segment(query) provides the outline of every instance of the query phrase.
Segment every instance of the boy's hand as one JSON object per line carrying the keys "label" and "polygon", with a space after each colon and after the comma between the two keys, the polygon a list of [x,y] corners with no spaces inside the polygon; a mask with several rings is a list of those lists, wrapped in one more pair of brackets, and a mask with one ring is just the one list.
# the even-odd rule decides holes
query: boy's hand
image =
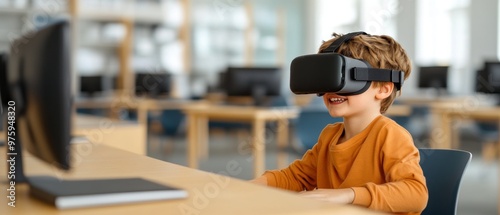
{"label": "boy's hand", "polygon": [[260,177],[250,180],[249,182],[256,184],[263,185],[267,186],[267,178],[264,176],[260,176]]}
{"label": "boy's hand", "polygon": [[330,203],[346,204],[350,204],[353,202],[354,198],[355,195],[353,190],[349,188],[344,188],[346,189],[318,189],[310,191],[303,191],[298,194],[300,195],[309,198],[325,201],[332,202]]}

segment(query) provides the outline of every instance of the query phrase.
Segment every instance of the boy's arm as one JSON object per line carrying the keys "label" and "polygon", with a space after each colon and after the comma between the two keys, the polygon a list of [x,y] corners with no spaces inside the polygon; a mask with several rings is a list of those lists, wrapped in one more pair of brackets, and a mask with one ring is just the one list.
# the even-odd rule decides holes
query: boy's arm
{"label": "boy's arm", "polygon": [[350,204],[353,202],[355,195],[354,190],[350,188],[345,188],[341,189],[318,189],[311,191],[304,191],[299,194],[304,197],[305,197],[333,203],[340,204]]}
{"label": "boy's arm", "polygon": [[428,198],[428,193],[424,175],[419,163],[420,159],[417,148],[414,145],[410,135],[390,135],[390,131],[382,150],[381,157],[386,178],[386,183],[380,184],[368,183],[361,187],[353,187],[355,194],[353,204],[365,206],[374,209],[392,212],[421,212],[426,206]]}
{"label": "boy's arm", "polygon": [[318,143],[313,148],[307,151],[304,155],[301,160],[297,160],[284,169],[278,170],[267,171],[261,176],[250,181],[257,184],[258,184],[281,188],[283,189],[295,191],[311,190],[316,187],[316,170],[317,154],[320,147]]}

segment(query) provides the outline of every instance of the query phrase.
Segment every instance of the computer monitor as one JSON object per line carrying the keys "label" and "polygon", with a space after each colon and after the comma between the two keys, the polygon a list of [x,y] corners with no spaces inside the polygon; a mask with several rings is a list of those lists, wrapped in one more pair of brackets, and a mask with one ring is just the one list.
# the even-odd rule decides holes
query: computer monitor
{"label": "computer monitor", "polygon": [[496,105],[500,106],[500,62],[494,61],[488,61],[484,63],[483,68],[477,71],[475,83],[476,83],[475,87],[475,91],[479,93],[483,93],[491,95],[495,97],[496,101],[494,101]]}
{"label": "computer monitor", "polygon": [[476,85],[476,92],[478,92],[490,94],[500,94],[500,62],[485,62],[484,65],[483,69],[482,69],[477,72]]}
{"label": "computer monitor", "polygon": [[281,92],[281,86],[282,78],[281,69],[277,67],[229,67],[227,70],[225,75],[224,86],[226,95],[230,97],[235,96],[245,96],[253,98],[254,104],[258,106],[265,105],[266,96],[267,97],[279,96]]}
{"label": "computer monitor", "polygon": [[81,95],[92,97],[96,95],[96,93],[100,93],[104,91],[103,84],[104,79],[102,75],[93,75],[89,76],[80,76],[80,91]]}
{"label": "computer monitor", "polygon": [[19,156],[16,170],[16,181],[23,179],[20,146],[27,149],[31,154],[48,163],[61,169],[66,170],[70,168],[70,158],[69,146],[71,139],[72,97],[70,63],[70,28],[68,22],[62,21],[47,26],[34,32],[19,38],[12,43],[9,55],[7,77],[7,85],[9,101],[4,101],[7,111],[7,125],[14,128],[16,133],[9,133],[7,141],[10,145],[15,144],[16,149],[7,147],[8,153],[11,149],[16,151]]}
{"label": "computer monitor", "polygon": [[420,66],[419,68],[418,81],[418,87],[424,89],[435,89],[436,93],[439,95],[447,92],[448,84],[448,71],[449,67],[447,66]]}
{"label": "computer monitor", "polygon": [[154,98],[162,96],[165,97],[169,96],[171,89],[171,74],[166,72],[156,73],[151,73],[142,72],[136,73],[135,80],[135,91],[137,96],[153,97]]}
{"label": "computer monitor", "polygon": [[[173,189],[143,179],[131,178],[107,179],[65,180],[49,176],[31,175],[24,177],[22,166],[22,148],[27,148],[29,152],[43,161],[62,170],[70,170],[70,152],[72,108],[72,98],[70,57],[70,27],[68,21],[60,21],[46,26],[34,32],[17,39],[11,46],[8,63],[7,86],[2,86],[2,89],[8,88],[8,96],[11,100],[7,101],[7,115],[13,117],[7,119],[8,127],[12,126],[15,133],[8,133],[7,162],[8,168],[9,190],[19,182],[28,182],[30,194],[61,208],[66,208],[110,204],[115,204],[133,201],[155,200],[172,198],[171,194],[160,196],[156,195],[152,198],[143,193],[152,187],[156,190],[168,188],[167,192]],[[143,194],[133,199],[128,198],[122,199],[109,195],[118,193],[121,197],[128,192],[141,192]],[[69,196],[69,201],[59,201],[55,198]],[[184,197],[188,194],[184,192],[174,197]],[[83,196],[82,200],[74,198]]]}
{"label": "computer monitor", "polygon": [[[7,54],[5,53],[0,53],[0,131],[3,131],[5,126],[4,124],[5,111],[3,108],[3,102],[7,103],[8,100],[7,95],[7,87],[6,89],[7,82],[6,77],[7,79]],[[5,143],[6,142],[2,139],[0,139],[0,146],[4,145]]]}

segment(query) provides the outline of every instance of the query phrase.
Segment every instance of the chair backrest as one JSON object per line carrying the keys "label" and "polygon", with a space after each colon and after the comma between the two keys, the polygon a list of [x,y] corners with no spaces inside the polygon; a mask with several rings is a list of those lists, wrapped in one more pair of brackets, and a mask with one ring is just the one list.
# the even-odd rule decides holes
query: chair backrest
{"label": "chair backrest", "polygon": [[342,121],[342,118],[332,118],[329,113],[325,106],[321,107],[310,107],[301,109],[298,117],[296,121],[295,132],[305,150],[312,148],[317,141],[320,133],[327,124],[329,124]]}
{"label": "chair backrest", "polygon": [[162,111],[161,120],[161,124],[163,128],[163,133],[168,136],[176,136],[181,128],[183,122],[185,118],[184,114],[181,110],[177,109],[172,109],[170,110],[164,110]]}
{"label": "chair backrest", "polygon": [[422,213],[424,215],[454,215],[456,212],[461,181],[464,172],[473,155],[471,153],[463,150],[443,149],[419,149],[420,155],[420,165],[426,178],[426,181],[429,194],[429,198],[427,206]]}

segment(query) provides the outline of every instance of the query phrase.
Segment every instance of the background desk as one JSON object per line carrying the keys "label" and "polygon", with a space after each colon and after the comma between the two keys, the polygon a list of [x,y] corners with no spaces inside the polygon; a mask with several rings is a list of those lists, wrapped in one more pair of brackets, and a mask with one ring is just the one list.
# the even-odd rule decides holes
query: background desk
{"label": "background desk", "polygon": [[145,125],[136,122],[120,120],[105,117],[101,117],[86,115],[76,115],[74,124],[73,135],[78,136],[84,136],[90,141],[95,144],[104,144],[135,153],[142,155],[146,155],[147,151],[146,137],[147,133]]}
{"label": "background desk", "polygon": [[119,114],[120,110],[124,109],[137,111],[137,121],[145,127],[146,131],[148,131],[148,115],[149,111],[175,110],[182,110],[190,106],[207,103],[203,100],[166,99],[141,98],[139,97],[115,96],[110,97],[92,98],[81,98],[76,101],[74,105],[78,108],[93,109],[103,109],[107,111],[107,116],[114,119],[119,119]]}
{"label": "background desk", "polygon": [[81,98],[77,98],[74,103],[76,108],[91,109],[102,109],[107,111],[107,116],[115,119],[119,119],[120,111],[121,109],[135,110],[139,107],[139,103],[135,97],[114,95],[114,96],[99,97]]}
{"label": "background desk", "polygon": [[[189,167],[198,168],[198,153],[207,151],[208,129],[208,120],[229,121],[247,122],[252,124],[252,140],[250,144],[252,151],[254,166],[254,176],[258,176],[264,172],[265,168],[265,129],[266,122],[277,121],[277,143],[280,150],[288,145],[288,125],[289,119],[298,117],[298,109],[289,107],[271,107],[240,106],[220,105],[203,104],[185,108],[185,112],[188,119],[188,163]],[[283,159],[279,159],[278,167],[285,166]]]}
{"label": "background desk", "polygon": [[[113,119],[105,117],[99,117],[95,116],[78,114],[74,119],[72,135],[84,137],[89,141],[95,144],[104,144],[128,151],[142,155],[146,155],[147,150],[146,139],[146,128],[142,125],[136,122]],[[6,131],[0,131],[0,140],[6,140]]]}
{"label": "background desk", "polygon": [[474,106],[468,107],[461,105],[453,104],[447,103],[449,104],[436,104],[431,106],[432,124],[432,128],[430,144],[431,148],[457,148],[459,140],[454,132],[455,126],[451,124],[455,120],[465,120],[469,119],[487,121],[495,121],[498,123],[498,127],[500,130],[500,107],[496,106]]}
{"label": "background desk", "polygon": [[[78,155],[78,148],[87,146],[73,145],[73,154],[82,157],[81,162],[75,164],[74,169],[68,173],[57,172],[52,168],[30,156],[25,156],[25,168],[28,175],[36,175],[40,174],[58,176],[67,179],[124,177],[142,177],[160,183],[186,189],[189,193],[189,198],[180,200],[172,200],[78,209],[60,211],[29,196],[27,185],[16,185],[16,208],[7,207],[7,197],[0,198],[0,213],[9,215],[34,214],[40,215],[51,214],[71,215],[88,214],[97,214],[101,215],[110,214],[130,215],[147,214],[185,214],[181,209],[188,209],[188,212],[210,215],[236,214],[240,215],[251,214],[288,214],[292,215],[309,214],[325,215],[330,214],[380,214],[360,207],[349,205],[336,205],[304,198],[287,191],[256,185],[233,178],[192,169],[142,156],[103,145],[92,145],[92,152],[85,155]],[[0,165],[1,190],[6,190],[6,165]],[[238,169],[227,169],[229,175]],[[5,153],[0,153],[0,159],[5,160]],[[5,152],[5,148],[0,146],[0,151]]]}

